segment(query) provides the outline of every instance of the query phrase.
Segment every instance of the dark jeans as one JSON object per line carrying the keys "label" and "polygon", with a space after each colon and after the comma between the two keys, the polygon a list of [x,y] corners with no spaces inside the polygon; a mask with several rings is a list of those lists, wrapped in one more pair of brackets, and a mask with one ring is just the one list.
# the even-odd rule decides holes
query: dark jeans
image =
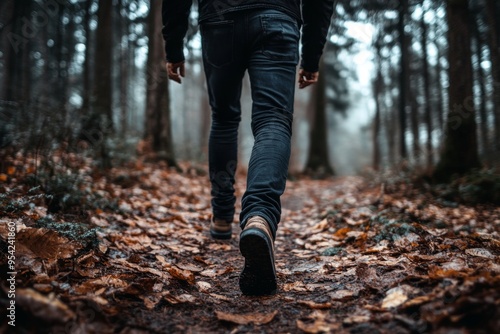
{"label": "dark jeans", "polygon": [[247,189],[243,197],[240,218],[241,228],[245,226],[247,219],[255,215],[265,218],[270,224],[275,237],[281,214],[280,198],[285,188],[290,154],[296,69],[299,58],[298,54],[299,28],[296,20],[284,13],[270,9],[244,11],[225,16],[223,21],[212,20],[201,25],[203,57],[212,116],[212,125],[209,142],[209,169],[210,175],[213,213],[215,218],[232,221],[235,209],[234,178],[237,164],[238,128],[241,118],[240,100],[244,73],[248,70],[251,85],[252,103],[252,132],[255,140],[248,168]]}

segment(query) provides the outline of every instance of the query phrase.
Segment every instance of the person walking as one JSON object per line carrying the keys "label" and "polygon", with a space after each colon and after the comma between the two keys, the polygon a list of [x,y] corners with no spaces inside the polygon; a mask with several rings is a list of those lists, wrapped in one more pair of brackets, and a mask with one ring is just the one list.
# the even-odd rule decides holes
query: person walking
{"label": "person walking", "polygon": [[[242,198],[240,218],[241,233],[239,247],[245,261],[239,280],[239,287],[244,295],[270,295],[277,291],[277,283],[274,259],[274,243],[281,215],[281,205],[280,198],[285,189],[290,155],[296,71],[299,60],[300,29],[302,28],[301,59],[298,80],[299,89],[317,83],[319,62],[326,40],[334,5],[332,0],[199,0],[199,23],[202,41],[202,55],[212,116],[212,122],[209,143],[209,174],[211,189],[213,217],[210,226],[211,237],[215,239],[231,239],[236,197],[234,193],[235,173],[237,165],[238,128],[241,118],[240,100],[244,73],[248,71],[251,87],[252,104],[251,127],[255,139],[248,167],[246,191]],[[185,73],[183,49],[192,0],[162,0],[163,37],[165,41],[166,65],[169,79],[181,83]]]}

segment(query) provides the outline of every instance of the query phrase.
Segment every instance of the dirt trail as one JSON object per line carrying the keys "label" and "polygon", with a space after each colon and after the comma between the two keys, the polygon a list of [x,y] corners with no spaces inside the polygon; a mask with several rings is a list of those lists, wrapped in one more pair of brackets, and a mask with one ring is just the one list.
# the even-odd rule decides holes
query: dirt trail
{"label": "dirt trail", "polygon": [[[243,263],[238,250],[239,227],[235,225],[232,241],[211,241],[207,230],[210,214],[209,187],[205,176],[187,175],[142,166],[136,170],[116,170],[112,182],[103,177],[93,179],[93,190],[118,201],[115,210],[97,210],[73,217],[95,229],[79,231],[80,238],[61,233],[52,225],[40,228],[39,219],[48,219],[43,204],[0,220],[6,223],[13,220],[17,223],[17,308],[16,331],[4,324],[0,330],[23,333],[349,333],[467,333],[491,333],[500,328],[500,236],[500,208],[488,206],[465,206],[454,203],[444,203],[407,185],[369,185],[362,177],[346,177],[323,181],[304,180],[290,181],[283,199],[283,216],[276,242],[279,292],[271,297],[245,297],[238,290],[238,275]],[[0,224],[2,249],[6,239],[6,224]],[[60,223],[69,218],[53,216],[52,220]],[[7,299],[2,292],[2,313]],[[244,185],[240,184],[238,192],[241,197]],[[2,275],[8,271],[2,264]]]}

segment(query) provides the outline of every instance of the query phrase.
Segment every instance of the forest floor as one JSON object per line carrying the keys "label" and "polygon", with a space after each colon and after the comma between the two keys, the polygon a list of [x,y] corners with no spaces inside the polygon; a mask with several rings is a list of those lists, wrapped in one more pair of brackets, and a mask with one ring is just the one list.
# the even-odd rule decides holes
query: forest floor
{"label": "forest floor", "polygon": [[[0,217],[1,283],[0,300],[1,332],[38,333],[492,333],[500,331],[500,207],[489,204],[468,205],[440,198],[409,181],[383,182],[361,177],[339,177],[321,181],[301,178],[288,182],[283,201],[283,214],[276,242],[276,259],[279,287],[277,295],[264,297],[244,297],[238,289],[238,276],[243,264],[238,248],[239,225],[234,225],[232,241],[211,240],[208,229],[211,214],[209,183],[201,167],[179,173],[160,166],[139,162],[104,174],[82,170],[82,181],[72,181],[77,202],[46,184],[44,192],[20,182],[19,167],[0,175]],[[8,326],[8,285],[9,226],[16,225],[15,252],[15,327]],[[244,190],[244,176],[239,174],[237,193],[240,198]],[[43,195],[52,189],[52,196]]]}

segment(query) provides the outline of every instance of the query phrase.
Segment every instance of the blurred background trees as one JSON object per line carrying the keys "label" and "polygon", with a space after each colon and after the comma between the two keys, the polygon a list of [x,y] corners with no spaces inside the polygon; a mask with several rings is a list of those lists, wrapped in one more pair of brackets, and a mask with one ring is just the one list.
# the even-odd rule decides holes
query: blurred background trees
{"label": "blurred background trees", "polygon": [[[497,0],[403,0],[338,0],[322,65],[321,82],[311,89],[297,90],[291,172],[308,171],[311,175],[352,174],[368,169],[385,170],[409,166],[432,172],[438,180],[481,166],[488,168],[498,166],[500,155],[500,5]],[[50,154],[51,150],[62,149],[90,155],[104,167],[140,153],[165,161],[175,167],[178,160],[205,164],[210,117],[201,58],[201,43],[197,25],[197,7],[194,3],[185,48],[188,74],[181,86],[166,80],[161,34],[160,0],[2,0],[0,4],[0,153],[5,157],[17,154]],[[244,115],[240,133],[240,165],[245,166],[250,154],[252,139],[250,128],[250,91],[245,83],[242,100]]]}

